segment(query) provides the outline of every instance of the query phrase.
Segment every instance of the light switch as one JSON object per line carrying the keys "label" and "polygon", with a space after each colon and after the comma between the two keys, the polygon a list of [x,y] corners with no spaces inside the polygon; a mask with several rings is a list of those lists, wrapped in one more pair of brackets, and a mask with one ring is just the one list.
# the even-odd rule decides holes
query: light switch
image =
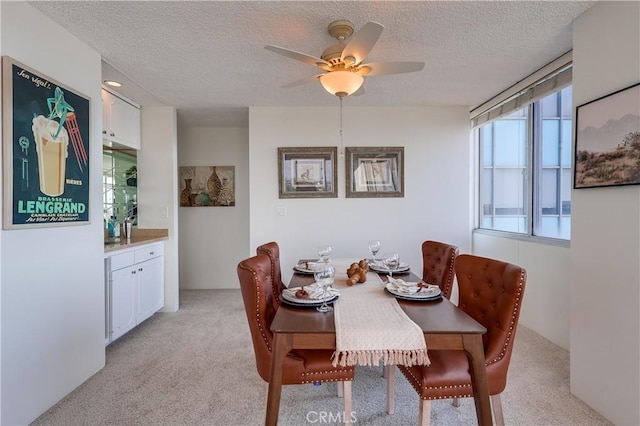
{"label": "light switch", "polygon": [[161,207],[160,210],[160,217],[163,218],[168,218],[168,207]]}
{"label": "light switch", "polygon": [[276,206],[276,216],[285,216],[287,215],[287,211],[286,207],[282,206]]}

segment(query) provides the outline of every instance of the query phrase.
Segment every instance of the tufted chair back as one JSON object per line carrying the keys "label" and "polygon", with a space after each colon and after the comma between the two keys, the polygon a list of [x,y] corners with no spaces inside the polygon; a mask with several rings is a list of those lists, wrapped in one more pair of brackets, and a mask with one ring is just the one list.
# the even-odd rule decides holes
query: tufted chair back
{"label": "tufted chair back", "polygon": [[261,254],[242,261],[237,268],[241,291],[252,338],[258,373],[264,380],[268,382],[271,353],[271,345],[273,338],[270,326],[276,312],[274,306],[271,280],[272,273],[270,260],[268,256]]}
{"label": "tufted chair back", "polygon": [[488,329],[483,336],[483,343],[487,368],[491,373],[489,384],[491,395],[500,394],[506,386],[507,371],[513,347],[513,342],[518,322],[526,278],[526,271],[518,266],[497,260],[471,255],[461,255],[456,258],[455,269],[460,293],[458,307]]}
{"label": "tufted chair back", "polygon": [[280,303],[280,295],[286,287],[282,281],[280,261],[280,253],[278,244],[275,242],[269,242],[257,247],[256,254],[266,254],[270,259],[272,271],[272,278],[273,300],[275,308],[279,307]]}
{"label": "tufted chair back", "polygon": [[452,293],[454,276],[454,261],[459,252],[458,247],[445,243],[434,241],[426,241],[422,243],[423,266],[423,281],[432,284],[437,284],[443,292],[443,296],[449,299]]}

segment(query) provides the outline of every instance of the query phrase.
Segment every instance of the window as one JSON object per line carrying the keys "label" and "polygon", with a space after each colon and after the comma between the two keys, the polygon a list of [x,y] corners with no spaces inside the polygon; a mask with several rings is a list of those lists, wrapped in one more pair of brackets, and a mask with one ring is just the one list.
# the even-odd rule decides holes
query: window
{"label": "window", "polygon": [[572,87],[568,86],[560,90],[552,91],[547,90],[547,94],[517,109],[511,108],[512,112],[487,122],[475,129],[475,137],[479,145],[479,196],[480,200],[479,223],[480,228],[558,239],[570,240],[571,185]]}

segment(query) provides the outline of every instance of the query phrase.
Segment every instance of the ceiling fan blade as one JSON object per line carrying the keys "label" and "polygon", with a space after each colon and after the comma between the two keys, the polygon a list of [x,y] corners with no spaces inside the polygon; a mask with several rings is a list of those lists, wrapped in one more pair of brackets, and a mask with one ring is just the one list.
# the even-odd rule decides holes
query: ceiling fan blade
{"label": "ceiling fan blade", "polygon": [[285,48],[280,47],[271,45],[266,45],[265,49],[302,62],[310,65],[324,69],[324,67],[330,67],[331,65],[326,61],[320,58],[318,58]]}
{"label": "ceiling fan blade", "polygon": [[[369,53],[379,38],[384,28],[382,25],[376,22],[370,21],[365,24],[360,30],[353,35],[345,47],[342,52],[341,59],[344,62],[355,64],[361,63]],[[348,60],[354,58],[350,61]]]}
{"label": "ceiling fan blade", "polygon": [[282,86],[282,88],[290,88],[299,86],[313,82],[319,78],[319,77],[324,74],[317,74],[319,75],[310,76],[287,84]]}
{"label": "ceiling fan blade", "polygon": [[424,62],[376,62],[364,64],[359,68],[357,72],[365,76],[372,76],[394,74],[407,73],[420,71],[424,68],[425,64]]}

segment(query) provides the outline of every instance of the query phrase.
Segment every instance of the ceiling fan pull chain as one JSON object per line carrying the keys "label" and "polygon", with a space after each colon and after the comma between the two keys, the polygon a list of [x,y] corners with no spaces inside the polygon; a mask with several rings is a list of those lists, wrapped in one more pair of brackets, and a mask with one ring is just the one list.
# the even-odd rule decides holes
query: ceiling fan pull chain
{"label": "ceiling fan pull chain", "polygon": [[343,97],[339,97],[340,103],[340,129],[339,133],[340,137],[340,151],[339,155],[340,157],[344,157],[343,143]]}

